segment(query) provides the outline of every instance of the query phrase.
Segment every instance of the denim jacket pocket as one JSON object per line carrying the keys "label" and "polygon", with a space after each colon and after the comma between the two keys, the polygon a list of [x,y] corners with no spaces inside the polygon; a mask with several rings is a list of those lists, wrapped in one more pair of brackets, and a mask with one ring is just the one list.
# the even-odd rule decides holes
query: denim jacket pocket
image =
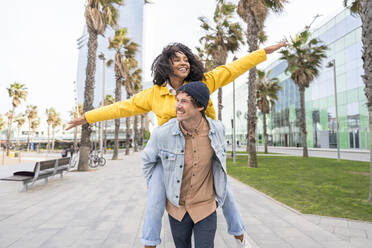
{"label": "denim jacket pocket", "polygon": [[160,156],[162,161],[163,167],[164,170],[169,171],[173,171],[175,167],[177,157],[176,154],[166,151],[160,151]]}
{"label": "denim jacket pocket", "polygon": [[220,158],[225,158],[226,154],[226,150],[224,146],[218,146],[220,147],[216,147],[216,151],[215,151],[217,156]]}

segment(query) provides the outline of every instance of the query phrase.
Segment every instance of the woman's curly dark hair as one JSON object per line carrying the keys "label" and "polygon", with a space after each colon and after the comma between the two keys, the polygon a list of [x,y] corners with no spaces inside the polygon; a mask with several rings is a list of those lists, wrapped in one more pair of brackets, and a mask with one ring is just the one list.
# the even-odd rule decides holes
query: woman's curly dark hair
{"label": "woman's curly dark hair", "polygon": [[151,68],[153,79],[154,84],[161,85],[169,79],[169,75],[173,75],[173,70],[171,66],[171,60],[176,57],[176,53],[180,52],[186,55],[188,59],[190,66],[190,71],[189,75],[184,80],[189,82],[194,81],[200,81],[204,79],[204,74],[205,70],[203,65],[201,61],[192,53],[191,49],[184,45],[180,43],[171,43],[163,49],[162,53],[158,56],[157,56],[152,65]]}

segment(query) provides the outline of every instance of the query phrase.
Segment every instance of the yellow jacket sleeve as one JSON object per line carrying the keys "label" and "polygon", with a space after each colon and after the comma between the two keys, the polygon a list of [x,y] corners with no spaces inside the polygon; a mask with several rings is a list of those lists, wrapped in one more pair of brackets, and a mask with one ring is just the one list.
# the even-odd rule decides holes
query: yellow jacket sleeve
{"label": "yellow jacket sleeve", "polygon": [[235,80],[238,77],[257,65],[262,62],[266,60],[266,54],[263,48],[253,52],[245,56],[226,65],[220,66],[209,72],[205,73],[205,82],[209,89],[211,94],[219,88],[220,88]]}
{"label": "yellow jacket sleeve", "polygon": [[130,99],[124,101],[120,101],[110,105],[99,108],[89,111],[84,114],[86,119],[90,124],[95,122],[132,116],[134,115],[143,114],[148,112],[152,110],[152,106],[153,87],[146,89],[135,95]]}

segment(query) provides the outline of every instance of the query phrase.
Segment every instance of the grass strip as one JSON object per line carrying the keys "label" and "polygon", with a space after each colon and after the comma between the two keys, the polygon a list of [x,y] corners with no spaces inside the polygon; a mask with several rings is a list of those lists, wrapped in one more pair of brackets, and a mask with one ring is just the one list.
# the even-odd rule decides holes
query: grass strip
{"label": "grass strip", "polygon": [[227,170],[229,175],[253,187],[279,201],[306,214],[311,214],[346,218],[358,220],[372,221],[372,205],[368,203],[369,185],[369,163],[365,162],[344,160],[338,163],[336,159],[320,158],[306,158],[290,156],[258,156],[258,168],[247,168],[247,156],[238,156],[235,165],[229,157],[227,163]]}

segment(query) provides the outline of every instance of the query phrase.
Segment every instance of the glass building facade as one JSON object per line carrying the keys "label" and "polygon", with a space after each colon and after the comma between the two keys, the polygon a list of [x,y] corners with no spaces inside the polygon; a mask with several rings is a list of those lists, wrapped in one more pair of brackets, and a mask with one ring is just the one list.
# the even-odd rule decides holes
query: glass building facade
{"label": "glass building facade", "polygon": [[[115,80],[114,63],[109,67],[105,66],[105,73],[103,76],[103,61],[97,57],[102,53],[105,55],[106,62],[111,59],[114,60],[115,56],[115,50],[108,50],[109,42],[108,38],[112,39],[114,35],[114,30],[108,26],[105,31],[105,36],[98,35],[98,43],[96,63],[94,98],[93,107],[96,108],[100,106],[102,99],[102,93],[103,77],[104,75],[105,82],[104,95],[110,95],[115,96]],[[143,18],[144,2],[135,0],[127,0],[124,5],[119,7],[119,17],[118,24],[120,28],[127,28],[128,33],[127,36],[139,45],[139,49],[136,55],[136,59],[139,63],[139,68],[142,69],[143,63]],[[79,51],[77,77],[76,85],[77,97],[77,103],[83,104],[84,100],[84,90],[85,84],[88,48],[88,33],[85,26],[82,36],[77,41]],[[107,139],[111,141],[114,137],[114,120],[105,121],[107,132]],[[125,126],[126,118],[121,118],[121,123],[119,135],[119,141],[122,142],[125,138]],[[98,125],[97,123],[93,131],[92,139],[98,139]],[[125,87],[122,87],[122,100],[126,99]],[[142,87],[147,88],[153,85],[149,82],[144,82]],[[152,118],[151,114],[149,117]]]}
{"label": "glass building facade", "polygon": [[[305,91],[305,104],[308,147],[319,148],[337,148],[336,129],[336,115],[334,87],[334,68],[327,66],[330,61],[335,60],[337,100],[339,123],[340,149],[369,149],[369,139],[367,101],[364,91],[364,86],[361,76],[363,72],[361,33],[361,22],[359,17],[350,15],[350,11],[345,9],[313,32],[312,36],[319,39],[328,46],[327,57],[323,61],[319,75]],[[278,146],[302,146],[300,126],[300,98],[298,88],[291,79],[289,74],[285,73],[287,66],[286,61],[278,60],[263,70],[272,70],[271,76],[279,79],[282,88],[279,93],[279,98],[267,119],[268,125],[269,145]],[[247,84],[242,84],[236,87],[236,126],[237,140],[244,145],[247,129],[246,125],[247,99]],[[224,97],[224,103],[226,116],[233,116],[231,91]],[[258,112],[257,135],[257,143],[263,145],[262,115]],[[230,120],[224,120],[225,127],[231,127]],[[227,128],[227,136],[231,139],[231,128]]]}

